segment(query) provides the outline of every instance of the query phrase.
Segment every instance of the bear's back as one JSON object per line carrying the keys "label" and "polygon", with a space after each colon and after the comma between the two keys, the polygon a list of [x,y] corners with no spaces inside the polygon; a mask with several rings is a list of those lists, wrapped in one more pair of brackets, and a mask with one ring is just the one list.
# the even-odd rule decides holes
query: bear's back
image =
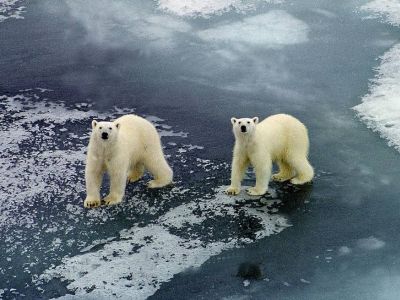
{"label": "bear's back", "polygon": [[120,130],[119,134],[121,138],[125,140],[125,142],[133,142],[137,144],[149,145],[159,143],[159,137],[156,129],[152,123],[145,119],[137,115],[129,114],[130,115],[125,115],[119,118],[114,121],[115,124],[120,124]]}
{"label": "bear's back", "polygon": [[265,130],[272,130],[277,133],[277,132],[284,131],[285,133],[300,134],[307,134],[307,130],[304,124],[296,118],[290,115],[286,114],[277,114],[268,117],[258,124],[256,128],[262,128]]}
{"label": "bear's back", "polygon": [[285,114],[276,114],[265,119],[257,125],[256,129],[257,139],[267,146],[274,155],[272,156],[280,156],[277,154],[284,150],[296,148],[303,149],[308,152],[309,142],[307,129],[303,123],[293,116]]}

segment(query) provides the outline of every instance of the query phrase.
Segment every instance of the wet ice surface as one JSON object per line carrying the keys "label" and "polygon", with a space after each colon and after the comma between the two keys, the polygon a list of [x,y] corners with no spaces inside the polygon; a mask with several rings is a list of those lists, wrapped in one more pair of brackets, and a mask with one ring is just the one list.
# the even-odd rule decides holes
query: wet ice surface
{"label": "wet ice surface", "polygon": [[[356,113],[369,126],[397,148],[397,55],[398,29],[381,21],[396,25],[397,1],[348,2],[340,4],[329,1],[159,1],[69,1],[0,1],[0,15],[9,14],[24,5],[24,20],[9,18],[0,23],[0,34],[5,42],[0,44],[0,118],[1,122],[0,233],[0,283],[0,296],[6,299],[25,298],[107,299],[111,297],[168,299],[397,299],[399,281],[399,189],[398,154],[356,117]],[[83,168],[91,118],[110,119],[133,112],[143,115],[156,124],[176,176],[174,186],[156,191],[146,190],[147,176],[138,183],[128,185],[124,202],[120,206],[83,210],[84,189]],[[271,194],[264,198],[228,197],[222,193],[229,181],[229,166],[233,141],[229,121],[232,116],[264,116],[279,112],[293,113],[309,126],[311,139],[311,158],[317,173],[313,185],[297,188],[284,184],[271,184]],[[253,277],[239,270],[248,265],[260,275]],[[254,174],[249,172],[244,184],[254,184]]]}
{"label": "wet ice surface", "polygon": [[[172,166],[176,164],[192,173],[199,172],[208,175],[202,184],[210,187],[189,186],[182,180],[180,171],[176,172],[176,186],[165,190],[155,191],[146,190],[143,183],[128,191],[124,204],[114,208],[86,210],[81,206],[84,196],[83,167],[86,146],[89,137],[86,127],[91,118],[115,118],[122,114],[133,113],[132,109],[113,108],[108,114],[101,114],[90,109],[91,104],[77,103],[72,107],[48,101],[53,91],[40,88],[22,90],[15,96],[0,95],[2,112],[2,138],[5,142],[2,147],[1,163],[5,170],[1,180],[2,202],[0,223],[5,239],[4,250],[6,254],[0,271],[2,279],[9,287],[14,283],[10,276],[22,277],[21,270],[26,283],[32,281],[38,292],[43,292],[46,297],[58,295],[46,289],[48,281],[59,279],[68,281],[67,289],[79,298],[86,294],[105,298],[114,297],[129,298],[133,291],[138,299],[144,299],[153,294],[163,282],[169,281],[174,275],[190,268],[198,268],[208,259],[224,250],[240,247],[272,234],[277,234],[289,225],[285,217],[275,214],[280,200],[276,198],[267,198],[265,203],[254,202],[250,197],[240,197],[245,202],[238,204],[224,193],[226,186],[211,186],[220,170],[227,171],[227,164],[218,164],[196,157],[196,151],[202,150],[201,146],[186,144],[187,132],[176,132],[161,119],[154,116],[147,116],[157,127],[164,143],[168,145],[166,151]],[[111,226],[118,232],[111,235],[107,227],[105,238],[96,228],[106,226],[118,218],[123,218],[124,226]],[[6,296],[20,295],[19,290],[6,289]],[[60,253],[73,256],[64,259],[55,266]],[[218,228],[218,224],[224,224],[224,229]],[[128,219],[132,223],[126,228]],[[169,153],[178,149],[174,155]]]}

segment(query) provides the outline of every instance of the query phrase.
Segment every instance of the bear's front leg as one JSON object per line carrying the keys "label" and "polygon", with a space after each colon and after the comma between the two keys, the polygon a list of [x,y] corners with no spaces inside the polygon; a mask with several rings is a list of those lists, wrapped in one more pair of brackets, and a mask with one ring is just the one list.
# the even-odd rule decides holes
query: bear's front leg
{"label": "bear's front leg", "polygon": [[231,195],[238,195],[240,192],[241,182],[244,176],[247,167],[249,162],[246,157],[240,156],[240,153],[236,153],[239,151],[235,151],[234,153],[234,157],[232,162],[231,179],[231,184],[226,190],[226,194]]}
{"label": "bear's front leg", "polygon": [[267,157],[267,158],[260,156],[259,157],[252,160],[252,164],[255,169],[256,177],[256,186],[252,187],[247,190],[247,193],[252,196],[260,196],[265,194],[268,190],[268,186],[271,175],[272,166],[272,162],[270,158]]}
{"label": "bear's front leg", "polygon": [[84,202],[84,208],[93,208],[97,207],[101,205],[100,190],[103,174],[103,166],[98,160],[94,159],[88,159],[86,164],[85,173],[85,177],[87,196]]}
{"label": "bear's front leg", "polygon": [[126,186],[127,178],[127,170],[123,168],[113,170],[109,173],[110,177],[110,190],[109,195],[104,198],[106,205],[113,205],[117,204],[121,202],[124,196]]}

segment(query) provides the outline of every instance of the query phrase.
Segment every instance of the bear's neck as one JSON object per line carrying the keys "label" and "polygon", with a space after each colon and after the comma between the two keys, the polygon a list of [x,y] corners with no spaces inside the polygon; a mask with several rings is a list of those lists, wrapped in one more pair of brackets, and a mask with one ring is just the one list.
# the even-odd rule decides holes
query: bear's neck
{"label": "bear's neck", "polygon": [[[95,152],[96,156],[105,158],[111,155],[115,155],[116,141],[115,141],[112,143],[107,142],[103,142],[99,140],[94,141],[93,146],[91,150]],[[95,147],[94,145],[95,143]]]}
{"label": "bear's neck", "polygon": [[248,146],[252,144],[254,139],[254,134],[255,132],[251,133],[253,134],[242,135],[244,134],[237,134],[235,137],[237,145],[238,144],[242,146]]}

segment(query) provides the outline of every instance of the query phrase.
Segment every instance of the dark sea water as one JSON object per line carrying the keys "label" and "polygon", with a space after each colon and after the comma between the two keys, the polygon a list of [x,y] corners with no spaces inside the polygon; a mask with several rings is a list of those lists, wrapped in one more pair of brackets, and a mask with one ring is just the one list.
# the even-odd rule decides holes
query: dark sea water
{"label": "dark sea water", "polygon": [[[352,109],[368,91],[368,84],[379,64],[377,58],[399,41],[399,29],[364,17],[358,1],[286,1],[279,4],[255,2],[255,9],[194,17],[178,16],[161,9],[153,1],[31,1],[11,3],[12,8],[23,6],[22,19],[9,18],[0,22],[0,125],[2,138],[0,188],[0,299],[46,299],[76,294],[76,299],[296,299],[400,299],[400,248],[399,153],[357,119]],[[91,119],[110,119],[131,112],[145,116],[154,122],[161,133],[166,153],[175,173],[175,186],[157,191],[146,190],[147,176],[138,183],[128,186],[124,202],[117,207],[84,210],[84,161]],[[263,117],[282,112],[293,114],[308,126],[311,140],[310,159],[317,173],[313,184],[300,187],[271,183],[271,194],[261,199],[245,197],[229,198],[222,193],[229,180],[232,145],[230,117]],[[244,185],[254,185],[254,175],[250,171]],[[242,268],[258,274],[255,279]]]}

